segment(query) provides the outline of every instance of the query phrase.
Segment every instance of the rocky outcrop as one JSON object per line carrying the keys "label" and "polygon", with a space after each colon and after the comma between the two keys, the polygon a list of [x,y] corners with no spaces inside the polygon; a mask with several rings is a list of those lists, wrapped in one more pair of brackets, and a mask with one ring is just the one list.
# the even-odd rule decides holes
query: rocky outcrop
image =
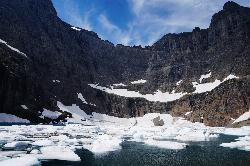
{"label": "rocky outcrop", "polygon": [[[76,31],[68,24],[59,19],[50,0],[12,0],[2,0],[0,6],[0,38],[27,55],[27,58],[0,43],[0,112],[10,113],[30,120],[35,123],[43,122],[48,123],[52,120],[39,118],[44,108],[54,111],[60,111],[57,100],[67,105],[76,104],[83,110],[88,113],[95,111],[121,117],[141,116],[150,112],[168,112],[176,116],[185,116],[185,112],[193,112],[187,118],[194,122],[203,120],[205,124],[212,126],[224,126],[230,123],[231,118],[235,118],[249,109],[250,105],[249,79],[250,69],[250,9],[239,5],[233,2],[228,2],[224,5],[223,10],[215,14],[208,29],[201,29],[197,27],[191,32],[176,34],[167,34],[154,44],[146,48],[115,45],[107,41],[101,40],[96,33],[85,30]],[[128,89],[138,91],[143,94],[152,93],[159,89],[164,92],[168,91],[187,92],[185,96],[178,100],[166,103],[151,102],[141,98],[128,98],[106,93],[90,87],[89,83],[98,83],[103,86],[108,86],[115,83],[125,83]],[[195,89],[191,82],[199,82],[200,75],[212,72],[212,76],[201,81],[204,83],[211,82],[217,79],[222,80],[230,74],[237,75],[239,79],[228,80],[210,92],[194,94]],[[129,82],[143,78],[148,81],[143,84],[133,84]],[[81,93],[88,103],[95,103],[91,104],[83,103],[78,97],[78,93]],[[56,121],[62,120],[69,115],[64,112]],[[24,109],[21,105],[27,106],[28,110]],[[175,84],[182,79],[180,85]]]}

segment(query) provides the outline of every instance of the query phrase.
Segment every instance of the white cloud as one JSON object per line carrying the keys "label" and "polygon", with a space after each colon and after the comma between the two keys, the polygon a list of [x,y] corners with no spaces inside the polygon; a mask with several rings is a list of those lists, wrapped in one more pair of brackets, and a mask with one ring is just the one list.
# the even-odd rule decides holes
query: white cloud
{"label": "white cloud", "polygon": [[123,45],[128,45],[130,41],[129,31],[125,30],[126,31],[123,31],[118,27],[109,21],[106,15],[102,14],[100,14],[98,18],[98,20],[104,30],[106,30],[105,33],[105,35],[110,35],[110,38],[114,40],[111,41],[118,43],[125,44]]}
{"label": "white cloud", "polygon": [[[212,15],[222,9],[223,5],[228,0],[127,0],[132,16],[131,20],[127,24],[127,28],[122,28],[110,21],[105,13],[106,11],[99,11],[97,16],[93,17],[93,8],[86,11],[81,16],[80,10],[75,1],[69,0],[65,0],[64,3],[66,13],[70,18],[71,22],[70,23],[74,25],[89,30],[95,30],[98,25],[98,35],[105,39],[107,39],[114,43],[120,43],[126,45],[151,45],[165,34],[170,33],[178,33],[186,31],[190,31],[195,27],[206,28],[209,26]],[[234,0],[238,3],[245,6],[250,6],[250,0]],[[99,21],[97,26],[95,21]]]}
{"label": "white cloud", "polygon": [[69,17],[71,21],[70,23],[74,25],[72,26],[76,26],[84,29],[91,30],[92,30],[92,27],[89,18],[91,15],[94,9],[92,8],[86,11],[85,11],[83,15],[81,15],[80,10],[76,3],[74,1],[70,0],[65,0],[64,3],[64,8],[65,14]]}
{"label": "white cloud", "polygon": [[[197,26],[201,28],[206,28],[209,26],[212,15],[222,9],[223,4],[228,0],[218,0],[214,1],[206,0],[127,0],[135,17],[130,25],[132,25],[131,40],[133,43],[145,45],[152,44],[162,36],[167,33],[177,33],[185,31],[190,31]],[[250,6],[250,1],[244,0],[239,0],[235,1],[242,5]],[[136,36],[136,38],[132,37]]]}

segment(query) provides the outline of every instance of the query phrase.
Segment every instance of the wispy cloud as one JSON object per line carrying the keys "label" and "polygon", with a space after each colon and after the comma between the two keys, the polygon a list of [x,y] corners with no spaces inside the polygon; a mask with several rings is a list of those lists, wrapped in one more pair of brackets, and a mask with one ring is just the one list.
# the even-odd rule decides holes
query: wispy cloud
{"label": "wispy cloud", "polygon": [[[128,11],[131,18],[127,22],[125,27],[119,27],[119,25],[111,21],[112,13],[110,13],[104,9],[98,10],[99,8],[88,7],[86,11],[82,11],[75,0],[63,0],[65,13],[69,18],[71,24],[88,30],[96,31],[103,39],[107,39],[116,44],[120,43],[126,45],[151,45],[165,34],[170,33],[178,33],[186,31],[190,31],[195,27],[206,28],[209,26],[212,15],[222,9],[223,5],[227,0],[126,0],[128,4]],[[235,0],[235,2],[245,6],[250,6],[250,0]],[[90,1],[98,5],[98,1]]]}
{"label": "wispy cloud", "polygon": [[91,25],[90,17],[94,10],[93,8],[90,9],[84,12],[84,14],[81,14],[79,7],[75,2],[75,1],[70,0],[66,0],[62,2],[64,3],[64,9],[65,13],[69,18],[72,21],[69,23],[73,24],[73,25],[84,29],[91,30],[93,29]]}
{"label": "wispy cloud", "polygon": [[98,18],[98,20],[103,29],[104,29],[105,35],[110,35],[109,39],[110,37],[112,40],[112,42],[120,43],[126,45],[130,44],[130,38],[129,31],[125,30],[124,31],[122,30],[117,26],[110,22],[106,15],[102,14],[100,14]]}

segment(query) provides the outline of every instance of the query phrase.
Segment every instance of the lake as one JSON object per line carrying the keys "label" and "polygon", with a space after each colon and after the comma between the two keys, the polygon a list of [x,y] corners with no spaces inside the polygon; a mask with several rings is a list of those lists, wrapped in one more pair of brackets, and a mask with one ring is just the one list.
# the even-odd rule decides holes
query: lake
{"label": "lake", "polygon": [[241,150],[235,149],[226,148],[219,146],[222,142],[230,142],[237,138],[236,136],[220,135],[220,137],[215,139],[211,141],[190,143],[188,147],[184,149],[180,150],[173,150],[163,149],[146,145],[142,143],[126,141],[122,142],[122,149],[117,151],[111,152],[104,155],[95,155],[89,151],[84,149],[78,150],[75,152],[81,157],[81,162],[74,162],[54,160],[42,161],[42,166],[56,166],[60,165],[75,166],[167,166],[206,166],[250,166],[250,152]]}

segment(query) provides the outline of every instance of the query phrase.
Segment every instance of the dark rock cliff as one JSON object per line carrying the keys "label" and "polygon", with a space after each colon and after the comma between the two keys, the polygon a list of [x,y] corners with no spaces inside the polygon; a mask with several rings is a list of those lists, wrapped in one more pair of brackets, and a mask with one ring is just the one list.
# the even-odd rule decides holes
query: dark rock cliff
{"label": "dark rock cliff", "polygon": [[[65,105],[78,104],[80,108],[88,113],[94,111],[122,117],[140,116],[149,112],[168,112],[177,116],[184,116],[185,112],[192,111],[192,116],[186,117],[192,121],[201,121],[201,116],[205,118],[204,123],[213,126],[223,126],[229,124],[232,119],[249,110],[250,104],[250,82],[249,78],[250,68],[250,9],[239,5],[233,2],[228,2],[224,5],[223,10],[215,14],[208,29],[195,28],[192,32],[177,34],[167,34],[154,44],[146,48],[117,45],[115,47],[111,42],[101,40],[96,33],[86,30],[76,31],[68,24],[59,19],[50,0],[2,0],[0,6],[0,38],[27,55],[27,58],[12,50],[3,43],[0,43],[0,112],[10,113],[30,120],[35,123],[42,122],[48,123],[52,120],[39,118],[43,108],[58,112],[57,101],[62,101]],[[170,92],[174,89],[178,92],[187,92],[187,95],[176,101],[165,103],[151,102],[141,98],[127,98],[107,93],[92,88],[87,84],[98,83],[103,86],[108,86],[112,84],[121,82],[130,85],[126,88],[144,93],[152,93],[158,89]],[[222,80],[230,74],[236,75],[240,78],[226,81],[212,91],[199,94],[190,94],[195,90],[192,83],[208,72],[212,72],[212,76],[202,82],[211,82],[218,79]],[[95,104],[97,106],[84,104],[77,98],[77,93],[82,93],[85,99]],[[139,79],[146,79],[147,83],[140,85],[131,85],[130,82]],[[28,111],[24,109],[20,105],[27,105]],[[179,86],[175,85],[179,80],[183,80]],[[63,119],[67,116],[63,113],[59,119]]]}

